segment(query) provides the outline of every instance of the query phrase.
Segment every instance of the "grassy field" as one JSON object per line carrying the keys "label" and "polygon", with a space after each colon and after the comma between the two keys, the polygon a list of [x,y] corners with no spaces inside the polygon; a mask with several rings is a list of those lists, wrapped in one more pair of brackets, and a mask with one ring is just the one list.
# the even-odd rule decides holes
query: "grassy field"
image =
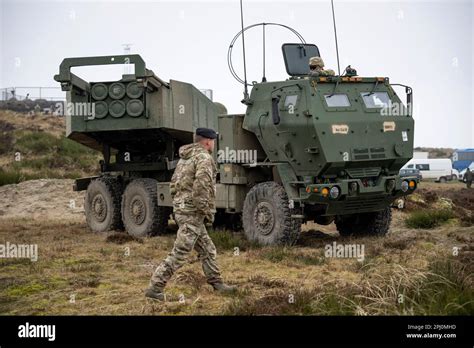
{"label": "grassy field", "polygon": [[61,117],[38,115],[29,116],[7,111],[0,111],[0,186],[8,184],[17,183],[27,180],[43,178],[76,178],[93,174],[97,172],[100,157],[98,153],[65,137],[65,119]]}
{"label": "grassy field", "polygon": [[[168,302],[158,303],[145,299],[143,294],[153,270],[171,248],[174,240],[173,234],[153,238],[135,239],[123,233],[92,234],[83,223],[2,219],[0,223],[0,243],[37,244],[39,257],[36,262],[25,259],[0,259],[0,313],[13,315],[22,314],[88,314],[233,315],[301,314],[322,315],[368,315],[383,314],[418,315],[474,314],[472,239],[474,227],[461,227],[455,218],[433,229],[410,229],[405,226],[405,214],[396,211],[390,235],[384,238],[340,238],[333,226],[307,225],[296,247],[289,248],[252,246],[239,234],[221,231],[210,232],[219,252],[218,260],[226,280],[239,286],[238,294],[230,296],[218,295],[207,285],[196,256],[173,277],[167,288]],[[324,246],[333,242],[365,245],[365,257],[363,261],[324,257]]]}

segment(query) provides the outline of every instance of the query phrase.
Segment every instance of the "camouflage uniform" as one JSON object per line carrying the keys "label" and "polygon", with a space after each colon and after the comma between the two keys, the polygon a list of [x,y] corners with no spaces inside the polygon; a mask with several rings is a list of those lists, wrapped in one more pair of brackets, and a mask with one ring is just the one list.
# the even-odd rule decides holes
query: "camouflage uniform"
{"label": "camouflage uniform", "polygon": [[308,75],[313,77],[322,76],[334,76],[335,72],[331,69],[323,69],[324,67],[324,63],[321,57],[311,57],[309,61],[310,68],[311,67],[313,67]]}
{"label": "camouflage uniform", "polygon": [[162,263],[157,267],[151,279],[151,287],[163,288],[174,273],[186,262],[187,258],[193,249],[197,251],[202,264],[202,268],[209,284],[222,283],[220,271],[216,261],[216,249],[206,230],[204,223],[213,221],[215,210],[215,196],[216,192],[215,181],[217,171],[213,156],[198,143],[193,143],[180,148],[179,152],[180,158],[170,184],[170,189],[173,200],[175,219],[179,227],[173,249]]}

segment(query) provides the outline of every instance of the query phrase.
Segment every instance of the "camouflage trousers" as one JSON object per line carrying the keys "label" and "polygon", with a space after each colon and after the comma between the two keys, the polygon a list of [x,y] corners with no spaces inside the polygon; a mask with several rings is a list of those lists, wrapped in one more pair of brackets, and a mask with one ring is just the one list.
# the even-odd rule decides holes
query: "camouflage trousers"
{"label": "camouflage trousers", "polygon": [[151,279],[150,286],[155,287],[164,287],[168,281],[176,271],[184,265],[193,249],[197,251],[200,260],[202,264],[202,268],[209,284],[213,284],[222,282],[220,271],[216,259],[217,252],[214,244],[208,234],[204,224],[204,216],[200,215],[187,215],[175,214],[175,219],[179,227],[173,249],[156,269]]}

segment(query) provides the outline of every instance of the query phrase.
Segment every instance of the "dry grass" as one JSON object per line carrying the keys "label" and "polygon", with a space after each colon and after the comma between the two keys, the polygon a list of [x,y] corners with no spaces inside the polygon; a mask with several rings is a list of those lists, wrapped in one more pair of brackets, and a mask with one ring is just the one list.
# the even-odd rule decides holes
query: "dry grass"
{"label": "dry grass", "polygon": [[[0,242],[38,244],[39,258],[37,262],[21,259],[0,259],[0,314],[24,314],[118,314],[203,315],[214,314],[243,315],[296,314],[329,315],[342,314],[357,315],[394,314],[473,314],[472,241],[469,237],[474,231],[472,227],[446,226],[431,230],[410,230],[405,228],[400,215],[396,215],[391,234],[382,240],[368,238],[340,239],[331,225],[315,230],[316,225],[307,226],[299,245],[292,248],[270,247],[261,248],[242,244],[241,236],[235,235],[226,239],[219,234],[216,243],[219,253],[218,259],[226,280],[239,286],[239,292],[233,296],[223,296],[216,293],[207,284],[196,255],[172,279],[168,287],[168,302],[157,303],[144,299],[143,292],[157,263],[166,256],[174,241],[173,235],[144,239],[136,239],[120,233],[92,234],[83,223],[24,220],[0,220]],[[361,262],[351,259],[332,259],[324,257],[324,245],[334,240],[343,243],[359,243],[365,245],[365,260]],[[461,247],[459,256],[451,256],[453,246]],[[232,242],[243,248],[235,255]]]}

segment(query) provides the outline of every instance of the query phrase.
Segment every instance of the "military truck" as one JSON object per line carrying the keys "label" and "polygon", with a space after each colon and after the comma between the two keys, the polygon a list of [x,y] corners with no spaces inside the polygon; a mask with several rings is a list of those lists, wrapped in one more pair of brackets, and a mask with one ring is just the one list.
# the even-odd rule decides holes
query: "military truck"
{"label": "military truck", "polygon": [[[286,80],[254,83],[250,95],[243,101],[247,106],[246,114],[228,115],[221,104],[214,103],[191,84],[172,80],[167,83],[155,75],[138,55],[68,58],[63,61],[55,78],[67,93],[67,104],[83,103],[95,105],[93,114],[67,116],[67,137],[103,153],[99,176],[76,179],[74,190],[86,190],[85,203],[86,220],[91,230],[98,232],[124,228],[129,234],[136,236],[150,236],[163,233],[172,213],[169,181],[178,160],[178,150],[181,145],[192,142],[193,133],[197,127],[215,128],[219,134],[216,155],[218,174],[216,189],[216,224],[235,229],[242,227],[249,240],[265,245],[281,244],[292,245],[298,238],[303,223],[313,221],[319,224],[335,223],[341,235],[383,235],[387,233],[391,218],[391,204],[398,198],[413,192],[418,184],[415,177],[398,177],[399,169],[412,157],[414,124],[411,114],[411,89],[407,88],[407,107],[395,114],[390,113],[395,105],[403,105],[387,77],[358,77],[352,71],[344,76],[308,77],[308,58],[320,55],[316,45],[289,43],[282,47],[287,72],[290,77]],[[86,82],[71,72],[72,67],[91,65],[124,64],[134,65],[134,74],[124,74],[120,81]]]}

